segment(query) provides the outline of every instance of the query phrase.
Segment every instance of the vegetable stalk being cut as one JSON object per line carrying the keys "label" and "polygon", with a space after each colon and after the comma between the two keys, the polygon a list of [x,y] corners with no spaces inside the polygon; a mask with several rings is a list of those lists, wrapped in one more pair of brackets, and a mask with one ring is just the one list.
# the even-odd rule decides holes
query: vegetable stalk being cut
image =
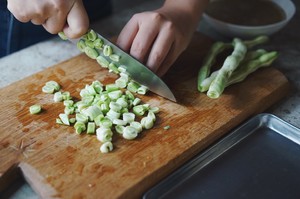
{"label": "vegetable stalk being cut", "polygon": [[[92,59],[95,59],[99,64],[101,66],[110,70],[108,71],[114,73],[119,74],[120,71],[118,70],[120,67],[125,68],[130,76],[130,80],[128,84],[125,84],[130,88],[126,88],[135,90],[139,93],[144,93],[150,90],[155,93],[161,96],[171,100],[176,101],[175,97],[171,91],[161,78],[160,78],[152,71],[149,68],[127,53],[110,41],[101,35],[90,29],[87,33],[78,39],[67,39],[72,42],[77,44],[78,49]],[[65,40],[66,38],[63,33],[58,34]],[[137,85],[143,85],[143,87],[136,89]]]}

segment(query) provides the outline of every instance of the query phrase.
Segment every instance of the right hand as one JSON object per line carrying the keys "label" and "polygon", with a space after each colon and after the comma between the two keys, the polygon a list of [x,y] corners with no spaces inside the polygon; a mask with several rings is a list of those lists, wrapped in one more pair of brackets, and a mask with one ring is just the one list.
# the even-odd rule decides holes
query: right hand
{"label": "right hand", "polygon": [[30,21],[36,25],[42,25],[49,33],[54,34],[63,31],[67,37],[72,38],[78,38],[87,32],[89,25],[89,21],[88,16],[84,7],[82,0],[7,0],[8,4],[8,9],[14,16],[18,20],[25,23]]}

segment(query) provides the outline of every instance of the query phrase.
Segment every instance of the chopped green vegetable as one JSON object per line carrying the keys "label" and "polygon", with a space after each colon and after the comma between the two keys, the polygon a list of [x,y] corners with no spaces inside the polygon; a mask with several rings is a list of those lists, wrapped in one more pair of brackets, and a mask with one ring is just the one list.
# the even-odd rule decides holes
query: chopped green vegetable
{"label": "chopped green vegetable", "polygon": [[62,93],[63,100],[71,100],[72,98],[70,94],[70,92],[66,91],[64,92],[62,92]]}
{"label": "chopped green vegetable", "polygon": [[81,52],[85,52],[85,49],[86,45],[84,40],[82,39],[80,39],[77,43],[77,47]]}
{"label": "chopped green vegetable", "polygon": [[68,39],[64,32],[59,32],[58,35],[62,40],[67,40]]}
{"label": "chopped green vegetable", "polygon": [[42,87],[42,91],[45,93],[53,94],[55,92],[60,90],[60,86],[57,82],[52,80],[52,81],[45,82],[47,83]]}
{"label": "chopped green vegetable", "polygon": [[86,40],[85,42],[86,46],[91,48],[94,49],[94,42],[90,40]]}
{"label": "chopped green vegetable", "polygon": [[126,127],[122,125],[120,126],[121,125],[117,125],[116,124],[115,129],[118,134],[123,134],[123,132],[125,128]]}
{"label": "chopped green vegetable", "polygon": [[64,113],[68,115],[73,114],[75,111],[75,107],[72,107],[66,106],[64,110]]}
{"label": "chopped green vegetable", "polygon": [[126,71],[126,66],[122,65],[121,64],[118,68],[118,69],[120,72],[121,73],[125,73]]}
{"label": "chopped green vegetable", "polygon": [[156,121],[156,117],[154,113],[155,112],[149,111],[148,112],[147,117],[151,118],[153,121]]}
{"label": "chopped green vegetable", "polygon": [[109,57],[112,61],[117,62],[119,62],[120,58],[120,56],[116,54],[112,54],[110,55],[109,56]]}
{"label": "chopped green vegetable", "polygon": [[113,144],[109,141],[104,143],[103,143],[100,148],[100,151],[103,153],[107,153],[113,150]]}
{"label": "chopped green vegetable", "polygon": [[120,118],[121,114],[120,112],[117,112],[111,109],[107,112],[106,116],[110,119],[112,120]]}
{"label": "chopped green vegetable", "polygon": [[119,89],[119,87],[115,84],[111,83],[113,84],[107,84],[105,87],[106,91],[110,92],[113,91],[118,91]]}
{"label": "chopped green vegetable", "polygon": [[70,124],[74,124],[76,122],[76,118],[69,118],[69,120]]}
{"label": "chopped green vegetable", "polygon": [[128,90],[126,90],[125,93],[127,97],[131,100],[134,100],[135,98],[133,94]]}
{"label": "chopped green vegetable", "polygon": [[84,123],[84,124],[88,122],[88,116],[84,115],[80,113],[78,113],[74,116],[76,117],[76,121],[79,122]]}
{"label": "chopped green vegetable", "polygon": [[42,87],[42,92],[50,94],[52,94],[56,91],[55,90],[53,87],[47,86],[46,85]]}
{"label": "chopped green vegetable", "polygon": [[108,93],[108,97],[112,100],[116,100],[122,96],[122,91],[120,90],[114,90],[116,91],[112,91]]}
{"label": "chopped green vegetable", "polygon": [[137,137],[138,133],[137,129],[131,126],[126,126],[123,131],[123,138],[130,140],[131,140]]}
{"label": "chopped green vegetable", "polygon": [[93,87],[97,94],[98,92],[98,94],[101,93],[103,90],[103,85],[100,83],[102,82],[100,82],[96,80],[97,81],[93,81],[92,84]]}
{"label": "chopped green vegetable", "polygon": [[70,125],[69,119],[67,114],[62,113],[60,114],[59,115],[60,120],[61,118],[62,123],[66,125]]}
{"label": "chopped green vegetable", "polygon": [[96,39],[93,43],[95,48],[101,50],[103,46],[104,43],[103,40],[102,40],[100,38]]}
{"label": "chopped green vegetable", "polygon": [[122,98],[118,98],[116,101],[116,103],[122,106],[122,108],[127,108],[128,106],[128,102],[127,101],[123,96]]}
{"label": "chopped green vegetable", "polygon": [[141,123],[144,129],[151,129],[153,127],[154,123],[154,122],[153,118],[149,117],[144,117],[141,119]]}
{"label": "chopped green vegetable", "polygon": [[135,114],[130,112],[126,112],[128,113],[123,113],[122,116],[123,120],[127,123],[130,123],[134,121],[135,119]]}
{"label": "chopped green vegetable", "polygon": [[139,98],[135,98],[132,103],[134,107],[135,106],[136,106],[141,103],[141,99]]}
{"label": "chopped green vegetable", "polygon": [[116,81],[115,79],[115,84],[120,88],[126,88],[128,81],[127,79],[123,77],[119,77]]}
{"label": "chopped green vegetable", "polygon": [[55,92],[53,98],[54,102],[59,102],[63,101],[63,97],[62,92],[58,91],[59,92]]}
{"label": "chopped green vegetable", "polygon": [[37,114],[41,112],[42,110],[42,109],[41,105],[37,104],[33,105],[29,107],[29,112],[32,114]]}
{"label": "chopped green vegetable", "polygon": [[103,114],[100,107],[96,105],[92,105],[88,107],[87,108],[82,110],[81,113],[88,117],[88,118],[90,121],[94,121],[94,117],[95,118],[100,115],[104,115]]}
{"label": "chopped green vegetable", "polygon": [[96,129],[96,126],[94,122],[88,122],[87,127],[87,134],[94,134]]}
{"label": "chopped green vegetable", "polygon": [[159,113],[160,109],[157,107],[150,107],[149,111],[151,111],[156,114]]}
{"label": "chopped green vegetable", "polygon": [[164,126],[164,130],[169,130],[171,128],[168,124],[167,126]]}
{"label": "chopped green vegetable", "polygon": [[142,132],[143,128],[143,127],[141,123],[136,121],[132,121],[130,124],[130,126],[131,126],[136,129],[138,133]]}
{"label": "chopped green vegetable", "polygon": [[133,109],[133,113],[137,115],[137,116],[141,116],[144,115],[146,110],[144,106],[142,105],[136,105],[138,106],[134,106]]}
{"label": "chopped green vegetable", "polygon": [[111,54],[112,56],[113,51],[111,46],[107,45],[104,45],[103,50],[103,55],[109,57]]}
{"label": "chopped green vegetable", "polygon": [[101,127],[97,129],[96,132],[97,138],[100,142],[105,143],[105,142],[109,142],[113,139],[112,138],[113,133],[111,129],[106,127]]}
{"label": "chopped green vegetable", "polygon": [[65,105],[63,106],[70,107],[74,105],[74,101],[72,100],[64,100],[63,104]]}
{"label": "chopped green vegetable", "polygon": [[86,130],[86,124],[81,122],[77,121],[74,125],[75,130],[77,134],[80,134]]}
{"label": "chopped green vegetable", "polygon": [[95,41],[98,37],[96,32],[95,31],[91,29],[87,34],[87,39],[91,41]]}
{"label": "chopped green vegetable", "polygon": [[100,126],[99,124],[100,127],[111,128],[113,124],[112,123],[112,122],[109,118],[105,117],[104,117],[100,119]]}
{"label": "chopped green vegetable", "polygon": [[132,92],[136,93],[140,87],[140,86],[141,85],[136,82],[131,80],[128,84],[127,87],[128,90]]}
{"label": "chopped green vegetable", "polygon": [[93,58],[91,59],[96,59],[97,58],[99,54],[98,54],[97,50],[94,50],[96,49],[89,47],[91,46],[86,46],[84,50],[84,51],[88,57]]}
{"label": "chopped green vegetable", "polygon": [[124,126],[128,123],[127,122],[121,119],[113,119],[112,123],[113,121],[113,124],[120,126]]}
{"label": "chopped green vegetable", "polygon": [[137,92],[138,94],[145,95],[147,93],[148,89],[146,86],[142,85],[138,88]]}
{"label": "chopped green vegetable", "polygon": [[101,121],[104,117],[104,114],[102,114],[98,115],[98,116],[94,118],[94,123],[95,121],[96,126],[100,126],[101,122]]}
{"label": "chopped green vegetable", "polygon": [[116,112],[120,112],[123,107],[119,104],[116,102],[113,101],[109,103],[109,105],[110,109]]}
{"label": "chopped green vegetable", "polygon": [[99,65],[100,64],[102,67],[107,68],[108,68],[109,64],[109,61],[104,57],[100,55],[96,58],[96,59]]}
{"label": "chopped green vegetable", "polygon": [[119,72],[118,68],[114,63],[110,63],[108,66],[108,68],[110,72],[114,72],[116,74],[120,73]]}
{"label": "chopped green vegetable", "polygon": [[56,118],[56,123],[62,125],[63,125],[63,123],[60,118]]}

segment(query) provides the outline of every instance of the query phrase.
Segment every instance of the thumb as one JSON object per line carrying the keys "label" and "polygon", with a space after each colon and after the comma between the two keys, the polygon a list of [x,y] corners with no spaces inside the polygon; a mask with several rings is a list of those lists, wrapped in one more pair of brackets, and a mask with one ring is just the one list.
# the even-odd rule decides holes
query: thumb
{"label": "thumb", "polygon": [[69,13],[67,17],[67,23],[63,30],[63,31],[68,38],[78,38],[87,32],[89,27],[89,19],[87,13],[81,0],[79,0],[75,2]]}

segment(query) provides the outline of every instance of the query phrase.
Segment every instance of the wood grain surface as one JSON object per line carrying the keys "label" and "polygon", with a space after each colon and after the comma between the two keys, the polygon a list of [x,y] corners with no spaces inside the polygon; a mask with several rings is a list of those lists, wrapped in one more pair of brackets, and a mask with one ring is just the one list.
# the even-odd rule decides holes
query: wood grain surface
{"label": "wood grain surface", "polygon": [[[0,175],[5,177],[5,172],[14,167],[20,168],[25,178],[36,192],[43,198],[130,198],[140,198],[144,192],[159,181],[213,142],[250,117],[265,110],[286,96],[290,89],[289,83],[282,73],[272,67],[262,69],[249,76],[245,81],[227,88],[222,96],[217,99],[210,99],[205,94],[197,92],[197,72],[204,56],[213,41],[202,34],[195,34],[193,41],[164,79],[178,99],[177,104],[152,93],[141,97],[144,103],[160,107],[161,111],[153,129],[142,132],[137,139],[129,141],[117,136],[113,136],[114,151],[108,154],[103,154],[99,151],[100,143],[94,135],[77,135],[72,127],[55,124],[55,119],[63,110],[63,103],[54,103],[51,94],[42,93],[41,89],[46,81],[55,80],[61,84],[63,90],[68,91],[75,97],[79,97],[78,91],[95,80],[101,80],[104,84],[114,82],[117,76],[100,67],[95,61],[82,54],[71,59],[53,66],[20,81],[14,83],[0,90]],[[35,103],[43,105],[43,112],[38,115],[31,115],[27,109]],[[162,128],[167,125],[172,126],[168,131]],[[4,184],[3,177],[0,186]]]}

